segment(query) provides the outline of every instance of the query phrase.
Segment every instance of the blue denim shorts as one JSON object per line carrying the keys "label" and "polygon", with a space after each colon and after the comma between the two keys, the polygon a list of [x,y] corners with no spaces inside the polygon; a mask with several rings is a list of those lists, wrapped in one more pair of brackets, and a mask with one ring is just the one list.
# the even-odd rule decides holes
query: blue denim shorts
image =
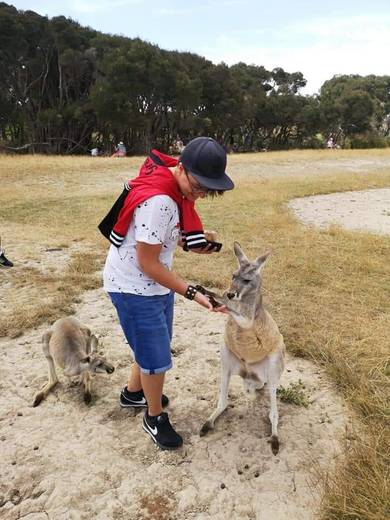
{"label": "blue denim shorts", "polygon": [[166,295],[145,296],[126,293],[108,292],[110,297],[117,311],[120,323],[127,341],[133,352],[135,360],[144,374],[155,374],[164,372],[172,368],[171,347],[174,300],[174,291]]}

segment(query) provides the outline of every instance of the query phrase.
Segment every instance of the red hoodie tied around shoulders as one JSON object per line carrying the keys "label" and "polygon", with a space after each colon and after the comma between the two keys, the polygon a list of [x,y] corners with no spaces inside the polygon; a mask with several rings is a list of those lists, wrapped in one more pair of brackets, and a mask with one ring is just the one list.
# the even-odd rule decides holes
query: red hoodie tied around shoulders
{"label": "red hoodie tied around shoulders", "polygon": [[125,237],[133,217],[134,210],[144,201],[156,195],[168,195],[177,203],[179,210],[181,230],[186,249],[203,247],[207,245],[201,221],[195,209],[195,204],[182,196],[176,181],[169,168],[177,166],[179,160],[153,149],[141,167],[138,177],[130,180],[125,185],[125,189],[107,215],[99,225],[99,229],[114,246],[120,247]]}

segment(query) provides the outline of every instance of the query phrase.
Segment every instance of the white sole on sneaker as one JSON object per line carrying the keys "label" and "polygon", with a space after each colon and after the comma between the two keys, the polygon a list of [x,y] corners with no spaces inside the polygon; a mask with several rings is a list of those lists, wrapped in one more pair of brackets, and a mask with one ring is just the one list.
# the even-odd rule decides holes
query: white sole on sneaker
{"label": "white sole on sneaker", "polygon": [[122,402],[120,402],[120,407],[125,408],[141,408],[146,409],[147,407],[147,405],[145,404],[122,404]]}
{"label": "white sole on sneaker", "polygon": [[121,408],[135,408],[137,409],[142,408],[146,409],[147,407],[147,402],[145,397],[144,396],[140,399],[136,401],[134,401],[126,396],[124,392],[124,390],[122,390],[120,396],[119,403]]}
{"label": "white sole on sneaker", "polygon": [[[119,400],[121,408],[142,408],[146,409],[147,407],[147,402],[145,398],[143,396],[142,400],[141,400],[137,402],[129,402],[128,404],[124,404],[121,400],[122,399]],[[126,400],[129,401],[122,393],[121,396],[121,397]]]}

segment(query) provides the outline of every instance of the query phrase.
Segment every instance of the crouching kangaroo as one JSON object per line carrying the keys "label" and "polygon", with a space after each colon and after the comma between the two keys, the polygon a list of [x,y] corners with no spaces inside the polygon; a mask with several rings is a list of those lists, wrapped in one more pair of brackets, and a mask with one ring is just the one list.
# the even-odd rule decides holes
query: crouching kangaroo
{"label": "crouching kangaroo", "polygon": [[265,254],[252,262],[244,254],[239,244],[234,242],[234,252],[240,267],[234,272],[231,287],[222,296],[206,291],[218,303],[226,306],[229,315],[225,330],[225,345],[221,352],[221,371],[220,392],[217,407],[202,427],[200,435],[204,435],[214,428],[215,421],[227,407],[228,388],[231,375],[239,375],[243,378],[247,391],[253,391],[263,387],[267,383],[270,400],[270,411],[269,416],[272,428],[271,447],[274,454],[279,452],[279,443],[277,430],[278,418],[276,391],[284,366],[284,358],[285,348],[283,338],[274,320],[262,304],[261,281],[261,270],[269,254]]}
{"label": "crouching kangaroo", "polygon": [[107,373],[111,374],[114,370],[114,366],[109,363],[101,356],[96,352],[98,340],[94,334],[92,334],[89,328],[79,322],[76,318],[70,317],[58,319],[43,335],[42,340],[42,349],[48,363],[48,382],[34,398],[33,407],[38,406],[41,402],[55,386],[58,381],[57,375],[55,369],[55,363],[64,370],[64,374],[69,377],[81,375],[84,391],[84,401],[88,404],[91,400],[91,373]]}

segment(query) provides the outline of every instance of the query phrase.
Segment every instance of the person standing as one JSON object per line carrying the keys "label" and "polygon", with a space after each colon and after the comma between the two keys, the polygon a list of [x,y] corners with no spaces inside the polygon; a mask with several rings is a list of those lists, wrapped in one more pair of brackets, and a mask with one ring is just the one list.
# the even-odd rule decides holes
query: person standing
{"label": "person standing", "polygon": [[163,393],[165,374],[172,366],[171,351],[174,299],[175,291],[210,311],[217,310],[224,312],[224,308],[213,309],[209,299],[172,271],[173,254],[178,244],[186,251],[201,254],[212,254],[214,246],[206,240],[200,219],[195,209],[195,203],[197,199],[215,195],[234,188],[234,184],[225,172],[226,164],[226,152],[219,143],[208,137],[198,137],[189,142],[178,160],[153,149],[142,166],[138,177],[128,182],[123,192],[99,227],[102,232],[111,242],[103,273],[104,289],[109,295],[115,308],[126,339],[134,354],[134,359],[129,380],[120,395],[120,406],[132,408],[146,408],[143,420],[143,429],[161,449],[175,449],[182,445],[183,440],[170,423],[168,415],[162,409],[170,401]]}

